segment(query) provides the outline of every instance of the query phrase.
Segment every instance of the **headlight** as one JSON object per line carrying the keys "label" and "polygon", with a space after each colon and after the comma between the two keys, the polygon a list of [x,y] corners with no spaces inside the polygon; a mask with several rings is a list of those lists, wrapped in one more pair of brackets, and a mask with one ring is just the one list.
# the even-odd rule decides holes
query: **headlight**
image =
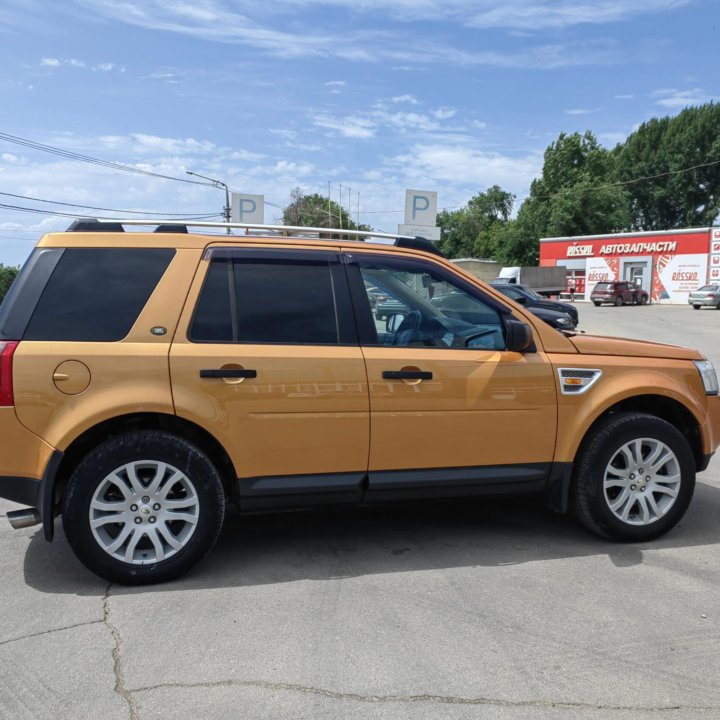
{"label": "headlight", "polygon": [[707,395],[718,395],[719,388],[717,375],[713,363],[708,360],[702,360],[700,361],[694,361],[700,375]]}

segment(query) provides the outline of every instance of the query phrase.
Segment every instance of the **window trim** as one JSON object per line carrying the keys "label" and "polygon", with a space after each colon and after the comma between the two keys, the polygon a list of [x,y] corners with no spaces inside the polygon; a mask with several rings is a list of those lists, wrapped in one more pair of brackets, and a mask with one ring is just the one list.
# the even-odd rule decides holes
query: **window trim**
{"label": "window trim", "polygon": [[[426,268],[439,275],[447,282],[456,286],[487,305],[499,314],[500,326],[505,337],[505,319],[513,317],[511,310],[493,297],[485,294],[482,290],[460,276],[453,273],[442,265],[423,258],[394,256],[370,253],[345,252],[344,257],[357,322],[358,334],[361,346],[382,347],[390,347],[379,343],[376,329],[360,266],[360,261],[381,262],[388,267],[394,266],[407,271],[407,265],[411,264],[413,268]],[[444,348],[464,351],[476,351],[480,348]],[[398,345],[400,349],[408,349]]]}
{"label": "window trim", "polygon": [[[202,259],[207,262],[207,268],[187,327],[186,338],[189,343],[200,345],[236,345],[310,347],[359,347],[358,336],[348,282],[342,263],[340,251],[327,250],[248,247],[250,248],[213,246],[206,249]],[[228,290],[230,298],[231,310],[235,304],[235,269],[238,262],[247,261],[297,262],[304,260],[327,262],[329,268],[338,337],[337,343],[260,342],[239,339],[226,341],[213,340],[209,341],[194,339],[191,334],[199,304],[208,278],[211,264],[215,258],[229,260],[231,270],[228,274]],[[233,336],[238,332],[237,308],[235,307],[236,316],[233,320]]]}

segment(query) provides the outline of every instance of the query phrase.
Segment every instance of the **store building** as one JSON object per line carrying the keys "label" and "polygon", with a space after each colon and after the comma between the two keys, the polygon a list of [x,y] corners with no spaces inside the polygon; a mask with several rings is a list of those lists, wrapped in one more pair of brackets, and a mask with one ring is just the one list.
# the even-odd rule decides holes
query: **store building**
{"label": "store building", "polygon": [[574,282],[576,295],[588,295],[596,283],[605,281],[626,280],[645,289],[653,302],[682,304],[687,302],[689,292],[707,283],[720,282],[720,227],[648,232],[638,232],[585,236],[546,238],[540,240],[540,266],[565,266],[569,285]]}

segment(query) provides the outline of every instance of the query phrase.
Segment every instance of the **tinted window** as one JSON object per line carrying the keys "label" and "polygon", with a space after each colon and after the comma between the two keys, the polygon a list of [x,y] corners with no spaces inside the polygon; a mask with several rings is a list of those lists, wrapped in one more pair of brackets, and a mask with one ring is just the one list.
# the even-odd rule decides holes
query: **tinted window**
{"label": "tinted window", "polygon": [[191,340],[202,342],[230,342],[237,341],[237,333],[233,326],[232,317],[230,289],[233,283],[232,266],[232,259],[215,259],[210,264],[195,312],[189,335]]}
{"label": "tinted window", "polygon": [[362,258],[358,261],[365,286],[380,288],[388,298],[386,302],[388,313],[380,313],[381,303],[377,303],[374,318],[378,344],[384,345],[439,348],[505,349],[505,343],[502,320],[498,311],[476,293],[455,282],[451,275],[428,263],[401,260],[387,261]]}
{"label": "tinted window", "polygon": [[[197,342],[224,342],[306,344],[336,344],[340,342],[331,264],[326,260],[254,259],[237,258],[233,260],[213,259],[189,333],[190,339]],[[232,268],[232,273],[228,276],[228,267]]]}
{"label": "tinted window", "polygon": [[30,320],[23,338],[27,340],[105,342],[121,340],[127,335],[176,252],[170,249],[132,248],[71,249],[65,250],[42,293]]}
{"label": "tinted window", "polygon": [[0,305],[0,339],[17,340],[23,337],[31,316],[46,285],[64,251],[62,248],[44,248],[34,250],[11,286],[4,300]]}

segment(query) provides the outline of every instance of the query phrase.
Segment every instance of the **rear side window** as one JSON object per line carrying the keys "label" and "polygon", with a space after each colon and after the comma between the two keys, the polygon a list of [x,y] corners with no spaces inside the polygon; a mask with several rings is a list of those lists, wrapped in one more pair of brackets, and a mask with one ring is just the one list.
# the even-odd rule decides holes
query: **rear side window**
{"label": "rear side window", "polygon": [[338,304],[342,305],[347,289],[341,267],[328,261],[325,257],[312,258],[264,257],[213,257],[201,293],[189,331],[189,339],[194,342],[207,343],[306,344],[334,344],[351,342],[340,328]]}
{"label": "rear side window", "polygon": [[176,252],[172,249],[140,248],[69,248],[63,252],[40,297],[23,336],[23,340],[98,342],[119,341],[127,335]]}

